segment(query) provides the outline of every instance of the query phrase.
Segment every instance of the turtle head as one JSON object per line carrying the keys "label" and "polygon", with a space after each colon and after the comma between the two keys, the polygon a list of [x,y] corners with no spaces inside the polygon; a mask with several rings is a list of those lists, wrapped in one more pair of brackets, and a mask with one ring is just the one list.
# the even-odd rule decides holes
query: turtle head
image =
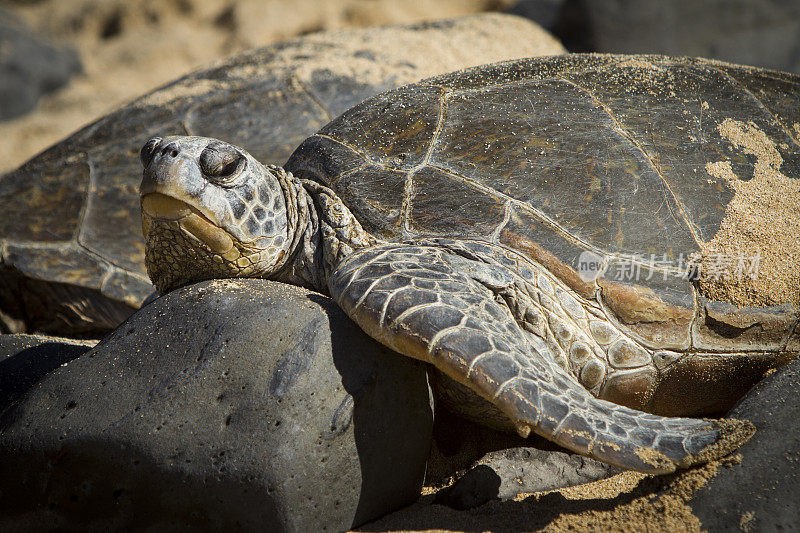
{"label": "turtle head", "polygon": [[278,176],[241,149],[214,139],[198,137],[167,137],[150,139],[143,147],[140,155],[144,170],[140,189],[146,265],[149,276],[161,294],[185,284],[205,279],[239,277],[270,277],[285,263],[291,244],[287,222],[287,208]]}

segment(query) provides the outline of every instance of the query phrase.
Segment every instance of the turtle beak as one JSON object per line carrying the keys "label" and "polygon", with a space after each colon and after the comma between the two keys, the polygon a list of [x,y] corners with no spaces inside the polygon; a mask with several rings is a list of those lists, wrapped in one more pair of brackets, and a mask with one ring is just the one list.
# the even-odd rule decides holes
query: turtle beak
{"label": "turtle beak", "polygon": [[212,248],[227,251],[232,246],[230,238],[224,239],[216,234],[221,231],[218,216],[202,201],[201,196],[207,184],[201,173],[197,160],[201,151],[208,143],[207,139],[186,137],[151,138],[142,148],[140,158],[144,167],[142,180],[140,186],[140,203],[142,215],[143,230],[146,238],[153,223],[177,222],[185,230],[204,242],[212,244]]}
{"label": "turtle beak", "polygon": [[155,137],[148,140],[142,147],[139,155],[143,168],[143,179],[140,185],[140,195],[143,196],[148,193],[155,192],[155,185],[156,179],[150,166],[159,145],[163,140],[159,137]]}
{"label": "turtle beak", "polygon": [[158,147],[162,140],[160,137],[154,137],[147,141],[143,146],[140,152],[140,160],[145,170],[149,165],[153,158]]}
{"label": "turtle beak", "polygon": [[169,195],[182,195],[184,188],[181,184],[186,178],[187,171],[191,172],[192,160],[190,154],[185,154],[180,143],[175,141],[165,142],[159,138],[155,138],[148,141],[144,146],[140,154],[140,158],[144,166],[143,177],[140,187],[140,195],[156,192]]}

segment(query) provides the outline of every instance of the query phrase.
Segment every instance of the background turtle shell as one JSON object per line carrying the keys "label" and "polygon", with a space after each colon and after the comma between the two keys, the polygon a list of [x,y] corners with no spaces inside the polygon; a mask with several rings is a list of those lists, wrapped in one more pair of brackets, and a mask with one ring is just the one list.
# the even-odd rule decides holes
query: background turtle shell
{"label": "background turtle shell", "polygon": [[[560,45],[536,25],[517,17],[495,14],[417,25],[321,33],[246,53],[162,87],[86,127],[0,179],[0,304],[0,330],[41,331],[64,335],[98,336],[116,325],[134,311],[153,290],[144,270],[138,187],[141,177],[138,150],[149,137],[182,134],[216,137],[241,146],[263,162],[280,164],[305,137],[347,108],[383,90],[449,70],[514,57],[564,52]],[[425,48],[425,55],[411,53]]]}
{"label": "background turtle shell", "polygon": [[[696,272],[681,271],[678,262],[700,253],[725,229],[734,198],[752,201],[743,185],[760,173],[782,181],[788,192],[774,207],[776,215],[749,221],[768,233],[777,220],[800,231],[800,146],[800,78],[794,75],[697,59],[650,56],[574,55],[513,61],[433,78],[380,95],[348,111],[303,143],[286,164],[298,176],[322,181],[337,191],[369,232],[389,241],[435,236],[488,240],[523,252],[546,266],[584,297],[594,298],[601,286],[601,301],[632,335],[651,348],[675,350],[663,354],[665,365],[682,352],[753,352],[798,351],[798,340],[788,341],[797,321],[800,283],[774,269],[763,272],[769,284],[760,305],[723,298],[704,288]],[[798,251],[797,238],[777,234],[764,252]],[[580,263],[588,258],[600,261],[608,270],[598,279],[581,275]],[[616,276],[632,264],[641,270],[637,276]],[[742,137],[762,135],[755,147]],[[652,256],[665,263],[647,262]]]}

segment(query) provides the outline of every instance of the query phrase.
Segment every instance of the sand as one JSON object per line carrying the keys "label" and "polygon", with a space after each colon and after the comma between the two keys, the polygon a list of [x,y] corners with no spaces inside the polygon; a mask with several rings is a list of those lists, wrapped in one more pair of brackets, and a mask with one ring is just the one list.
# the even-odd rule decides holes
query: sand
{"label": "sand", "polygon": [[41,99],[36,111],[14,120],[0,123],[0,172],[9,171],[90,121],[151,90],[186,73],[243,50],[322,30],[415,22],[467,15],[490,10],[501,10],[512,4],[514,0],[416,0],[410,3],[391,0],[244,0],[234,3],[227,0],[41,0],[36,2],[1,2],[2,6],[17,15],[33,29],[58,44],[72,46],[80,52],[85,72],[74,77],[70,85]]}
{"label": "sand", "polygon": [[713,459],[704,464],[668,475],[654,476],[631,471],[626,471],[606,479],[551,491],[520,495],[509,501],[496,500],[470,510],[458,511],[433,503],[435,492],[449,483],[435,483],[424,487],[419,501],[413,505],[361,527],[357,531],[573,531],[577,532],[614,531],[624,532],[633,531],[661,532],[702,530],[700,520],[693,513],[689,503],[695,493],[715,476],[720,468],[735,465],[741,462],[741,454],[727,455],[731,449],[747,441],[756,430],[750,423],[724,419],[728,434],[719,444],[708,448],[699,459]]}
{"label": "sand", "polygon": [[736,464],[742,457],[733,456],[721,461],[716,461],[688,470],[665,476],[650,476],[633,472],[624,472],[607,479],[560,490],[524,495],[513,501],[493,501],[477,508],[465,511],[458,511],[432,503],[433,496],[425,496],[412,506],[360,527],[356,531],[518,531],[585,532],[608,531],[614,532],[645,531],[651,532],[702,531],[701,523],[693,513],[688,503],[697,491],[715,477],[719,469]]}
{"label": "sand", "polygon": [[719,134],[735,148],[756,159],[752,176],[736,176],[730,161],[711,162],[705,166],[708,174],[727,183],[734,190],[734,196],[727,208],[720,229],[711,241],[701,247],[701,274],[699,285],[701,292],[712,299],[730,302],[740,306],[766,306],[790,303],[800,306],[800,238],[800,185],[781,172],[783,158],[773,140],[754,123],[725,119],[718,127]]}

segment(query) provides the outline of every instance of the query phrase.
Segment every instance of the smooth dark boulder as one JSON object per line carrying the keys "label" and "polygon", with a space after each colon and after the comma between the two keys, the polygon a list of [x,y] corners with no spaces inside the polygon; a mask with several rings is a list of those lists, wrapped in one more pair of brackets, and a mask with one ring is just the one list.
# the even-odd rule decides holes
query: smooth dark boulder
{"label": "smooth dark boulder", "polygon": [[696,56],[771,69],[800,73],[800,2],[793,0],[519,0],[506,11],[535,21],[556,36],[570,52],[630,53],[634,54],[653,53],[677,56]]}
{"label": "smooth dark boulder", "polygon": [[566,0],[520,0],[506,10],[507,13],[530,19],[549,31],[553,31],[557,29],[565,8]]}
{"label": "smooth dark boulder", "polygon": [[48,373],[92,348],[97,341],[70,339],[40,335],[14,334],[0,334],[0,412]]}
{"label": "smooth dark boulder", "polygon": [[67,84],[72,76],[81,70],[81,65],[77,54],[74,50],[56,47],[46,43],[31,33],[18,18],[5,10],[0,9],[0,80],[0,120],[10,119],[24,114],[36,107],[39,97]]}
{"label": "smooth dark boulder", "polygon": [[424,365],[391,352],[365,336],[330,299],[313,292],[263,280],[209,281],[180,289],[144,307],[90,351],[48,374],[0,416],[0,529],[238,529],[268,531],[335,531],[349,528],[413,502],[419,495],[430,445],[432,421],[431,398]]}
{"label": "smooth dark boulder", "polygon": [[800,73],[800,3],[792,0],[666,0],[633,2],[616,0],[581,0],[594,51],[620,53],[658,53],[670,55],[698,56],[754,66]]}
{"label": "smooth dark boulder", "polygon": [[791,531],[800,527],[800,418],[800,359],[797,359],[760,381],[726,416],[752,421],[756,428],[755,435],[736,452],[742,456],[740,464],[720,468],[717,474],[706,487],[699,490],[690,503],[695,515],[700,518],[703,528],[709,531],[745,530],[750,531]]}

